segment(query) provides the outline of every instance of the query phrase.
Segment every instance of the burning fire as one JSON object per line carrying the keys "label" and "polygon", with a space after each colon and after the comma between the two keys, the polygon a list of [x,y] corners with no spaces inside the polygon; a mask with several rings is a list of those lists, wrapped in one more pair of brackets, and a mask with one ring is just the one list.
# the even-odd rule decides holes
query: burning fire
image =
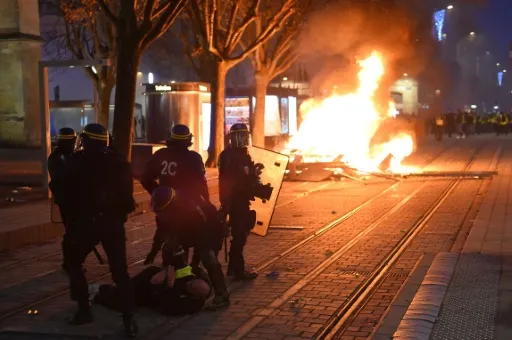
{"label": "burning fire", "polygon": [[384,66],[380,55],[375,52],[370,56],[359,62],[361,69],[358,75],[359,87],[356,92],[343,95],[333,95],[325,99],[319,100],[312,99],[305,102],[301,108],[306,114],[297,134],[292,137],[284,152],[290,154],[293,149],[303,157],[303,162],[330,162],[338,160],[362,171],[377,171],[385,161],[389,159],[389,165],[384,170],[399,172],[402,160],[414,151],[414,143],[411,135],[404,133],[389,137],[386,142],[375,144],[372,140],[384,119],[396,116],[396,109],[391,102],[387,113],[379,114],[374,102],[374,95],[384,74]]}

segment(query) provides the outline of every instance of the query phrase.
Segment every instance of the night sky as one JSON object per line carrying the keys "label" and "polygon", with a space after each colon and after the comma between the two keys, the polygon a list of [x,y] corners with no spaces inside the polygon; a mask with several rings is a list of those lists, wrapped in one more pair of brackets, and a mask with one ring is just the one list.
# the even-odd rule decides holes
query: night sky
{"label": "night sky", "polygon": [[488,4],[483,8],[479,16],[479,23],[484,31],[483,33],[495,39],[500,45],[500,54],[503,58],[507,58],[508,54],[509,43],[512,39],[512,0],[488,0]]}

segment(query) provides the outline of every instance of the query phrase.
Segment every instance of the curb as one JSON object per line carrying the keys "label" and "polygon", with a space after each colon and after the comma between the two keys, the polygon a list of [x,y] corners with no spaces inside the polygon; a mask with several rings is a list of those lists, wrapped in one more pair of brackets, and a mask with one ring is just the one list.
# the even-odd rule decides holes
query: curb
{"label": "curb", "polygon": [[459,253],[439,253],[435,258],[422,283],[392,338],[395,339],[429,339],[434,327],[435,322],[440,312],[442,304],[455,269],[459,258]]}

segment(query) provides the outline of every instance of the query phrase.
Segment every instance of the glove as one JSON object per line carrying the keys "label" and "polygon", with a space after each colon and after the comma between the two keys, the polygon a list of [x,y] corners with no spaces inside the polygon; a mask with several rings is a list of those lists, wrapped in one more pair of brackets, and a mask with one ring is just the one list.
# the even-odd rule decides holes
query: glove
{"label": "glove", "polygon": [[157,252],[151,251],[146,257],[144,261],[144,265],[152,264],[153,263],[155,258],[157,254]]}
{"label": "glove", "polygon": [[261,176],[262,172],[263,169],[265,168],[263,164],[259,163],[255,164],[255,174],[257,177]]}
{"label": "glove", "polygon": [[222,205],[224,206],[221,206],[217,213],[217,215],[220,221],[225,222],[228,214],[228,210],[226,206]]}

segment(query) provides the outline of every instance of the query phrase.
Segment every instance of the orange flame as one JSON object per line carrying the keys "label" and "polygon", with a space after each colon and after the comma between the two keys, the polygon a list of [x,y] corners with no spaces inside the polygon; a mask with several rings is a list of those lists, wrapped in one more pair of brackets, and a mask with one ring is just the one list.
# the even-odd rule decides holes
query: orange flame
{"label": "orange flame", "polygon": [[[378,88],[384,72],[384,66],[380,55],[374,51],[370,57],[359,62],[361,69],[358,75],[359,87],[356,92],[343,95],[333,95],[323,100],[311,99],[305,102],[301,107],[302,112],[305,112],[305,116],[298,132],[290,140],[284,152],[289,154],[291,150],[297,150],[302,156],[304,162],[330,162],[341,156],[341,160],[354,167],[363,171],[376,171],[381,163],[390,155],[392,156],[388,170],[399,171],[402,160],[414,151],[414,145],[413,138],[408,134],[403,133],[382,144],[372,145],[372,140],[383,119],[379,113],[373,101],[375,92]],[[385,116],[396,116],[397,111],[392,101]]]}

